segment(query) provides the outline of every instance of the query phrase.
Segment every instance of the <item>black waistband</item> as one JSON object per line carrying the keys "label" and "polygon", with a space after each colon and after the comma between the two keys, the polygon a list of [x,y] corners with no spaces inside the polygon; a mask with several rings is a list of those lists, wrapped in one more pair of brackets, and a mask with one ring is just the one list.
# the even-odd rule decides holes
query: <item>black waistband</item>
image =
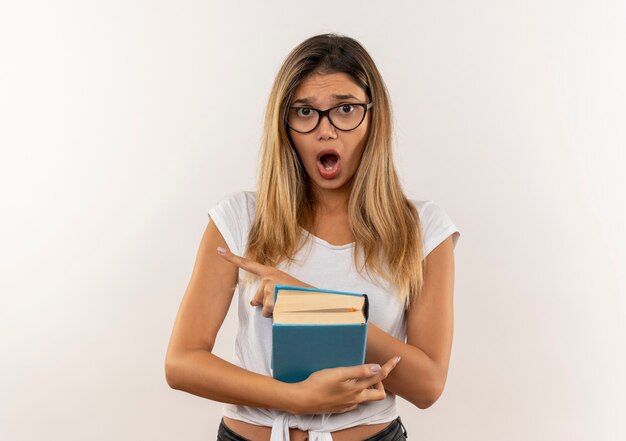
{"label": "black waistband", "polygon": [[[362,441],[390,441],[399,439],[400,430],[404,438],[409,437],[405,427],[402,422],[400,417],[398,417],[389,424],[386,428]],[[251,441],[241,436],[226,426],[222,419],[219,427],[217,441]]]}

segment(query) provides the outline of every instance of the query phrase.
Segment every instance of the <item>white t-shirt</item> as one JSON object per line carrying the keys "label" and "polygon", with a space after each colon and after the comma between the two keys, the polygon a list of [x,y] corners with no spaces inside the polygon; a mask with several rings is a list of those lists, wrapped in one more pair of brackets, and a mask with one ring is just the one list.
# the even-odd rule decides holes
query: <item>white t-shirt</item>
{"label": "white t-shirt", "polygon": [[[367,293],[370,304],[368,321],[401,341],[406,342],[405,305],[398,300],[389,285],[379,279],[375,281],[369,278],[366,271],[362,277],[354,266],[352,254],[355,244],[333,245],[311,234],[311,239],[295,256],[296,261],[288,265],[283,261],[277,268],[304,282],[320,288],[335,290]],[[309,431],[309,441],[332,441],[331,432],[359,425],[390,422],[398,416],[394,394],[387,390],[386,399],[366,402],[353,411],[337,414],[295,415],[275,410],[240,405],[224,404],[222,414],[230,418],[258,425],[273,427],[271,441],[289,440],[289,427]],[[259,287],[257,280],[247,283],[243,280],[244,270],[240,269],[238,291],[238,327],[232,362],[238,366],[263,375],[272,376],[270,368],[272,332],[272,319],[263,317],[261,308],[250,306],[250,300]],[[209,211],[209,215],[223,236],[231,252],[240,256],[244,255],[249,231],[255,216],[256,193],[252,191],[240,191],[228,195]],[[432,201],[410,200],[417,208],[422,225],[424,257],[452,233],[455,247],[460,233],[445,211]]]}

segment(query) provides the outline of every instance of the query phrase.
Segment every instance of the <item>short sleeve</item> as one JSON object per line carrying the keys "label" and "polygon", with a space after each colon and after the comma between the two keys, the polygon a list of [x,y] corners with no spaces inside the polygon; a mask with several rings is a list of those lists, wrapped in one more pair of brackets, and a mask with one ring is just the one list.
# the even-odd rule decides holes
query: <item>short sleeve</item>
{"label": "short sleeve", "polygon": [[232,253],[242,256],[245,251],[245,245],[247,241],[248,232],[252,221],[253,210],[250,206],[248,192],[242,191],[230,194],[209,210],[208,215],[215,224]]}
{"label": "short sleeve", "polygon": [[435,248],[451,235],[454,249],[460,236],[460,231],[444,209],[432,201],[425,201],[420,204],[419,212],[423,238],[423,259]]}

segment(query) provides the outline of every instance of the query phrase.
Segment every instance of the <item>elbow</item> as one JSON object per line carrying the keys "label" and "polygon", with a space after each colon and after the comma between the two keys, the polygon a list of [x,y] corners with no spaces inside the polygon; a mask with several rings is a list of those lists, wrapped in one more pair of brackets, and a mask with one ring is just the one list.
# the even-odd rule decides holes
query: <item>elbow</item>
{"label": "elbow", "polygon": [[422,410],[427,409],[430,407],[437,401],[438,397],[431,397],[426,398],[422,397],[421,396],[419,401],[414,401],[413,404]]}
{"label": "elbow", "polygon": [[166,381],[170,388],[178,390],[179,389],[178,382],[177,378],[178,378],[177,372],[176,365],[172,357],[167,357],[165,363],[165,375]]}
{"label": "elbow", "polygon": [[422,392],[412,401],[414,405],[421,409],[426,409],[430,407],[439,399],[443,392],[445,384],[445,379],[439,381],[432,381],[431,386],[428,390],[419,391]]}
{"label": "elbow", "polygon": [[166,356],[164,366],[166,383],[173,389],[185,391],[189,382],[189,377],[192,372],[194,367],[197,363],[197,357],[194,361],[194,353],[199,352],[205,352],[201,349],[186,349],[182,350],[169,350]]}
{"label": "elbow", "polygon": [[442,393],[431,393],[433,394],[419,396],[419,399],[414,401],[413,404],[417,406],[418,408],[422,409],[426,409],[430,407],[437,401],[441,394]]}

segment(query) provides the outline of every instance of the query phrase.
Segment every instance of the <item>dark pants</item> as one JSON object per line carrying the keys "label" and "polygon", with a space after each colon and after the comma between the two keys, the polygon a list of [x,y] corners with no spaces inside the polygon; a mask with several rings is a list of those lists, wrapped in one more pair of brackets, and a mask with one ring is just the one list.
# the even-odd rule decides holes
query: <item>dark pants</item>
{"label": "dark pants", "polygon": [[[402,423],[400,417],[397,417],[387,428],[362,441],[403,441],[407,439],[408,435],[406,429]],[[217,441],[249,441],[248,439],[239,435],[226,426],[222,420],[218,429]]]}

